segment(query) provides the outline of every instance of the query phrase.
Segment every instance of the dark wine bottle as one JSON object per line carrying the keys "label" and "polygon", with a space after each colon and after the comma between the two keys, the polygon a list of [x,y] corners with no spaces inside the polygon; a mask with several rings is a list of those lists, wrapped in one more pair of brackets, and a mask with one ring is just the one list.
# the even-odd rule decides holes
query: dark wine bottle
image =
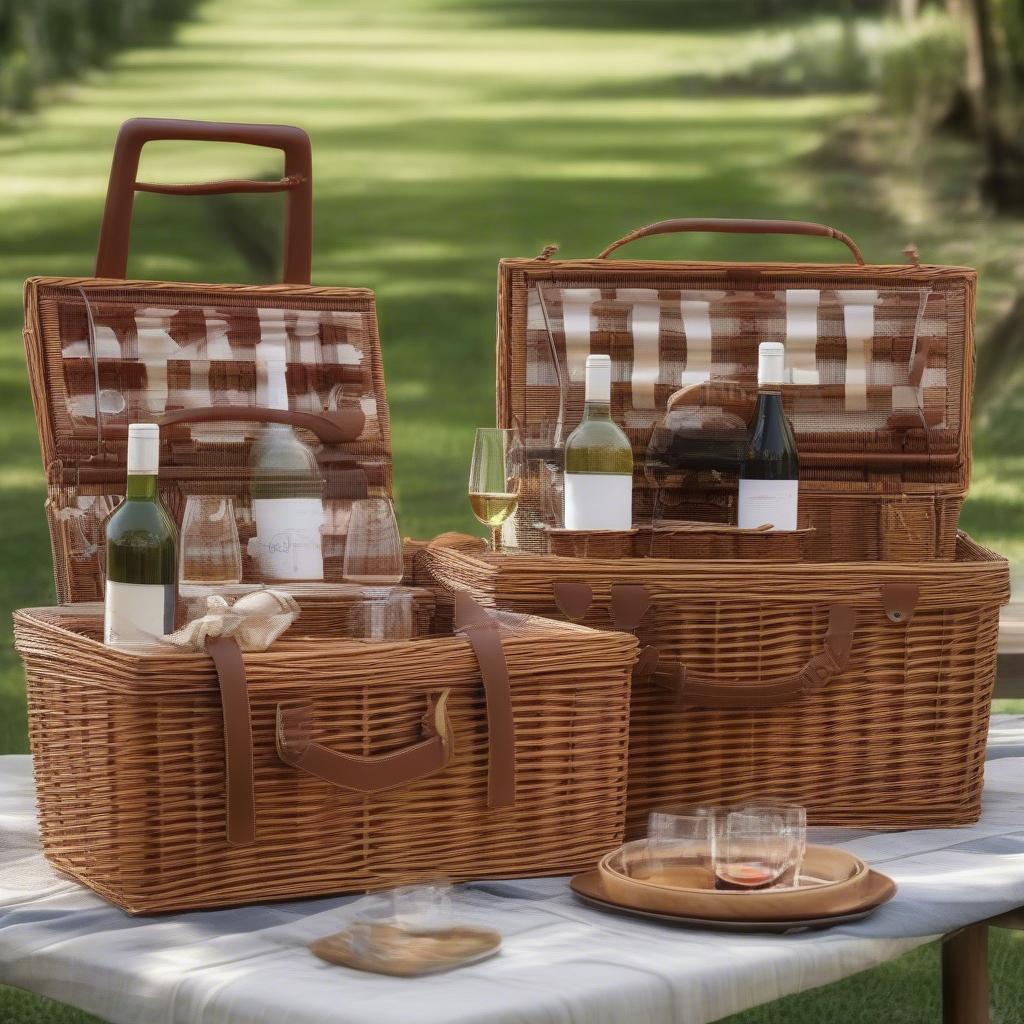
{"label": "dark wine bottle", "polygon": [[784,368],[784,346],[777,342],[763,342],[759,347],[757,404],[749,430],[747,450],[740,472],[738,507],[738,527],[752,529],[769,524],[773,530],[797,530],[799,458],[793,429],[784,413],[781,391]]}
{"label": "dark wine bottle", "polygon": [[149,646],[174,629],[177,571],[177,531],[174,521],[160,500],[158,489],[159,429],[158,424],[130,424],[128,434],[126,499],[106,522],[106,566],[104,640],[108,645],[129,648]]}

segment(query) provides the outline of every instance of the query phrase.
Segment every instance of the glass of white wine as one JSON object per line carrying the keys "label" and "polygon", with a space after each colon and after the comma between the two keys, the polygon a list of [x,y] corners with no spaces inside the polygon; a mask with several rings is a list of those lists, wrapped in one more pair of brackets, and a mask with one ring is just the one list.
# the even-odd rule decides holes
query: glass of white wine
{"label": "glass of white wine", "polygon": [[522,478],[522,448],[514,430],[499,428],[478,428],[476,432],[468,486],[471,508],[478,521],[491,528],[492,551],[498,551],[502,524],[517,510]]}

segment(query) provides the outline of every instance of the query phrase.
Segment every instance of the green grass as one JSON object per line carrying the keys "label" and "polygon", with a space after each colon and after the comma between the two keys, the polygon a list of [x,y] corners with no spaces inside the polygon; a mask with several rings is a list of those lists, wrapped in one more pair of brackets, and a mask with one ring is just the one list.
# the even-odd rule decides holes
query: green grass
{"label": "green grass", "polygon": [[[9,647],[8,609],[52,600],[42,477],[20,343],[20,285],[27,275],[90,273],[113,139],[119,121],[138,114],[301,123],[313,136],[316,198],[315,282],[373,286],[378,296],[393,422],[399,512],[405,534],[424,537],[445,529],[475,529],[463,495],[473,426],[493,421],[494,264],[502,255],[531,255],[556,240],[565,256],[588,256],[639,223],[679,215],[790,217],[828,221],[853,233],[873,262],[897,261],[912,238],[930,262],[968,262],[982,267],[981,323],[991,326],[1020,285],[1016,256],[1024,237],[1020,223],[992,220],[971,202],[972,154],[959,144],[914,145],[875,117],[867,94],[774,95],[738,88],[745,67],[778,50],[779,28],[704,11],[671,0],[596,4],[404,0],[372,5],[334,0],[210,0],[178,32],[175,46],[126,52],[105,72],[64,88],[41,114],[0,134],[4,247],[0,257],[0,515],[6,535],[0,593],[5,632],[0,677],[0,752],[26,749],[21,672]],[[253,262],[228,243],[206,203],[139,197],[133,276],[230,281],[251,279]],[[982,539],[1024,555],[1023,418],[1014,376],[992,386],[979,421],[977,484],[964,521]],[[893,1021],[933,1021],[934,954],[925,951],[850,982],[741,1018],[744,1023],[830,1019],[872,1020],[882,1005]],[[635,252],[666,256],[826,259],[840,252],[825,242],[721,236],[645,240]],[[165,144],[146,150],[140,177],[184,180],[269,170],[265,152]],[[0,1003],[0,1021],[59,1019],[10,1000]],[[716,77],[728,73],[729,89],[716,93]],[[1008,938],[998,947],[1021,962]]]}

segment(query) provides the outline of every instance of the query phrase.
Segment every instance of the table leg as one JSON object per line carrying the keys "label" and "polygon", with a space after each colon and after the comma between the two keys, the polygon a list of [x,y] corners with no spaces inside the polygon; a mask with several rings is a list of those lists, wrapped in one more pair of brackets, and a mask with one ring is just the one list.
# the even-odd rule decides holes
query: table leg
{"label": "table leg", "polygon": [[942,947],[942,995],[944,1024],[990,1024],[988,981],[988,922],[980,922],[954,933],[944,940]]}

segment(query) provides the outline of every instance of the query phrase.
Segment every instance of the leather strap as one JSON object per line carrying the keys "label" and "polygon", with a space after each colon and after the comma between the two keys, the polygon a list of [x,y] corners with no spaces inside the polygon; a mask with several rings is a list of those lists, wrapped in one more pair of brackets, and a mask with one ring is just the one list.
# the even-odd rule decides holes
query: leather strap
{"label": "leather strap", "polygon": [[488,808],[514,805],[516,797],[515,728],[508,667],[496,622],[484,609],[466,593],[455,593],[455,626],[470,642],[479,666],[485,694],[488,724],[489,761],[488,772]]}
{"label": "leather strap", "polygon": [[227,819],[226,830],[227,843],[232,846],[249,845],[255,841],[255,798],[251,718],[244,662],[241,651],[236,641],[230,637],[207,638],[205,646],[214,663],[219,681],[224,728]]}
{"label": "leather strap", "polygon": [[277,715],[276,743],[278,755],[283,762],[340,788],[367,794],[377,793],[400,787],[435,774],[447,766],[454,752],[454,741],[447,706],[450,689],[445,689],[440,695],[431,697],[423,722],[424,738],[408,747],[382,755],[368,756],[355,756],[336,751],[309,739],[313,723],[313,710],[308,707],[291,708],[278,704]]}
{"label": "leather strap", "polygon": [[[96,258],[96,277],[123,278],[126,272],[135,191],[143,191],[177,195],[285,191],[287,195],[284,240],[284,258],[282,280],[287,283],[309,284],[311,277],[312,225],[312,169],[310,140],[300,128],[284,125],[224,123],[168,119],[134,118],[122,124],[115,144]],[[209,183],[164,185],[137,182],[138,165],[143,145],[155,140],[204,141],[244,144],[282,150],[285,158],[284,177],[274,183],[232,180]]]}
{"label": "leather strap", "polygon": [[237,422],[242,421],[284,423],[309,430],[322,441],[329,444],[352,442],[359,438],[365,424],[365,416],[361,409],[348,408],[317,413],[309,413],[272,408],[220,405],[173,410],[159,417],[158,422],[163,427],[186,423]]}
{"label": "leather strap", "polygon": [[910,583],[888,583],[880,586],[880,598],[887,617],[891,622],[904,625],[908,624],[913,617],[920,595],[920,586]]}
{"label": "leather strap", "polygon": [[636,229],[614,242],[601,252],[598,258],[605,259],[618,249],[630,242],[645,237],[662,234],[691,232],[800,235],[834,238],[848,247],[858,265],[864,266],[864,260],[858,246],[842,231],[820,223],[799,221],[715,218],[677,218],[656,222]]}
{"label": "leather strap", "polygon": [[671,692],[682,705],[712,708],[745,708],[770,707],[796,700],[825,685],[848,667],[856,615],[854,608],[846,605],[834,605],[829,608],[829,622],[821,651],[811,657],[802,669],[790,676],[768,683],[748,683],[726,682],[689,672],[682,663],[658,668],[654,675],[655,683]]}
{"label": "leather strap", "polygon": [[610,609],[612,622],[616,630],[630,632],[636,630],[651,604],[649,592],[644,584],[613,583],[610,590]]}
{"label": "leather strap", "polygon": [[585,617],[593,602],[593,591],[591,585],[585,582],[560,580],[553,583],[552,588],[553,597],[560,612],[571,621],[580,621]]}

